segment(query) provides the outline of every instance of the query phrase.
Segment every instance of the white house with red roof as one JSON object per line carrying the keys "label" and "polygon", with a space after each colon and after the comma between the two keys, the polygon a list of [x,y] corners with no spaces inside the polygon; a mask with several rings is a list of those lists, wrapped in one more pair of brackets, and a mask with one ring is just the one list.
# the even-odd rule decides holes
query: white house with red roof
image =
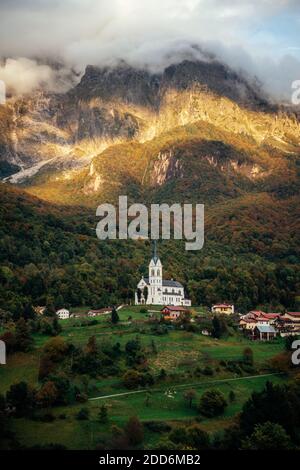
{"label": "white house with red roof", "polygon": [[224,314],[229,315],[234,313],[234,304],[220,303],[218,304],[213,305],[211,309],[212,313],[220,314]]}

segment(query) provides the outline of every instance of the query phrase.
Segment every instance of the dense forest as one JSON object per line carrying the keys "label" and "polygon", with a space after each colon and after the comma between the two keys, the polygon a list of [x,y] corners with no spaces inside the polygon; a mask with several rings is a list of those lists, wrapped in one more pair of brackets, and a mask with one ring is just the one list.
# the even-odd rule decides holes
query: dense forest
{"label": "dense forest", "polygon": [[[86,208],[57,206],[42,201],[8,185],[2,184],[0,188],[1,196],[0,241],[0,308],[5,312],[9,312],[17,319],[28,305],[83,306],[99,307],[121,303],[133,302],[135,288],[141,274],[146,274],[151,250],[150,241],[98,241],[95,232],[97,221],[94,211]],[[292,219],[297,201],[280,201],[287,220],[286,228],[280,224],[279,203],[274,210],[268,196],[261,194],[243,206],[233,207],[229,203],[206,214],[205,248],[197,252],[184,251],[184,242],[170,241],[159,242],[159,252],[164,268],[164,277],[181,281],[194,304],[210,306],[214,301],[233,301],[240,312],[259,307],[270,311],[298,308],[296,295],[299,285],[297,226]]]}

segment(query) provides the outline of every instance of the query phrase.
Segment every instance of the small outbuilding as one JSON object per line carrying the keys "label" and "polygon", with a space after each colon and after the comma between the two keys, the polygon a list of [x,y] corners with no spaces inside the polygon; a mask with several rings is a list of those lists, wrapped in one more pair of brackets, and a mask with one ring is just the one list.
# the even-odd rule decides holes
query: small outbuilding
{"label": "small outbuilding", "polygon": [[91,317],[95,317],[104,315],[111,314],[112,310],[112,309],[108,307],[108,308],[97,309],[91,310],[88,311],[88,316]]}
{"label": "small outbuilding", "polygon": [[61,308],[63,309],[59,309],[56,313],[56,314],[59,318],[60,319],[66,319],[70,318],[70,314],[69,310],[65,309],[67,308]]}
{"label": "small outbuilding", "polygon": [[254,336],[261,341],[269,341],[273,339],[277,336],[277,333],[275,329],[272,325],[257,325],[255,328],[254,332]]}

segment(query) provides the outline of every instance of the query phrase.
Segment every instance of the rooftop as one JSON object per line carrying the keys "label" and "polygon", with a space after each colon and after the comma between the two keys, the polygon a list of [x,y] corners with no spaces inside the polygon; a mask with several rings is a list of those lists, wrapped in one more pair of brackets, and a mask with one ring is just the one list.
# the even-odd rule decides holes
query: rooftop
{"label": "rooftop", "polygon": [[164,306],[161,310],[167,309],[171,311],[187,311],[187,309],[185,307],[181,306]]}
{"label": "rooftop", "polygon": [[257,328],[258,329],[260,333],[276,333],[276,331],[274,327],[270,325],[258,325]]}
{"label": "rooftop", "polygon": [[280,317],[280,313],[265,313],[264,316],[265,318],[270,319],[275,319],[279,317]]}
{"label": "rooftop", "polygon": [[217,307],[222,308],[230,308],[234,305],[231,304],[221,303],[219,304],[217,304],[213,305],[213,308]]}
{"label": "rooftop", "polygon": [[112,310],[112,309],[108,307],[106,308],[96,309],[92,309],[87,312],[89,313],[102,313],[111,312]]}
{"label": "rooftop", "polygon": [[[183,286],[180,282],[172,280],[163,280],[162,282],[162,286],[165,287],[174,287],[183,288]],[[148,277],[144,277],[143,279],[149,286],[149,279]]]}

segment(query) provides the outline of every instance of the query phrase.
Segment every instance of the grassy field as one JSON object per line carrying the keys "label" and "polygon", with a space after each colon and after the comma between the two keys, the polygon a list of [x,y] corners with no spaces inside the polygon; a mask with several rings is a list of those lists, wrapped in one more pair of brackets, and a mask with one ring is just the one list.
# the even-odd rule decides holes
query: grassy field
{"label": "grassy field", "polygon": [[[57,418],[53,423],[42,423],[30,420],[20,419],[14,419],[14,430],[23,445],[30,446],[38,444],[60,443],[71,449],[91,449],[110,433],[111,424],[123,426],[130,416],[138,415],[143,422],[152,421],[163,421],[173,423],[187,422],[192,419],[196,418],[198,414],[195,405],[190,409],[183,397],[183,390],[172,389],[171,395],[167,386],[164,390],[151,393],[148,406],[145,402],[146,395],[143,393],[101,400],[90,401],[83,406],[90,409],[90,419],[86,421],[78,421],[75,417],[83,405],[56,408],[53,413]],[[214,383],[213,388],[217,388],[227,396],[232,389],[236,396],[235,402],[230,403],[223,416],[219,418],[201,420],[201,426],[208,432],[215,432],[229,426],[234,415],[241,409],[242,405],[254,390],[261,390],[267,381],[271,378],[273,383],[283,383],[283,377],[274,375],[273,377],[258,377],[251,379],[243,378],[218,384]],[[152,448],[160,438],[159,434],[147,431],[145,441],[145,447]],[[109,420],[108,424],[101,424],[98,419],[99,410],[102,403],[108,407]],[[208,383],[200,383],[194,387],[197,391],[197,402],[205,389],[213,387]],[[62,420],[58,417],[62,414],[66,414],[66,418]]]}
{"label": "grassy field", "polygon": [[[168,373],[168,380],[147,390],[129,393],[122,383],[120,377],[104,377],[88,380],[89,398],[96,398],[84,404],[78,404],[66,407],[58,407],[50,410],[58,419],[51,423],[20,419],[13,419],[13,427],[17,437],[22,444],[28,446],[39,444],[59,443],[71,448],[93,448],[103,437],[108,435],[112,424],[123,425],[130,416],[137,414],[142,421],[157,420],[175,422],[193,419],[198,416],[196,407],[189,408],[183,397],[184,390],[190,388],[197,390],[197,402],[205,389],[216,388],[222,391],[227,398],[232,389],[236,397],[235,401],[229,404],[224,415],[217,419],[204,420],[200,424],[208,431],[216,431],[229,425],[233,417],[240,409],[253,390],[262,390],[267,380],[280,383],[286,379],[282,375],[269,375],[268,359],[283,350],[283,341],[279,340],[270,343],[250,342],[237,333],[225,339],[217,340],[203,335],[170,328],[168,334],[160,335],[154,334],[147,314],[139,312],[139,308],[123,308],[119,313],[120,321],[115,327],[111,325],[107,316],[97,318],[97,324],[88,326],[83,319],[60,320],[62,327],[61,335],[66,341],[83,346],[91,335],[95,335],[99,344],[106,341],[114,343],[119,342],[122,348],[128,340],[139,336],[142,345],[146,349],[149,367],[153,375],[157,375],[163,367]],[[9,356],[7,365],[0,368],[0,393],[5,393],[11,384],[24,380],[34,386],[38,386],[38,371],[41,348],[49,338],[35,334],[35,349],[29,354],[19,353]],[[218,366],[221,360],[237,360],[242,358],[243,350],[248,346],[252,347],[256,371],[253,377],[245,377],[232,374]],[[109,409],[109,424],[102,425],[97,418],[100,406],[104,403]],[[214,367],[214,376],[195,376],[194,372],[196,368],[208,366]],[[81,407],[89,407],[91,418],[87,421],[77,421],[76,415]],[[147,430],[145,443],[150,448],[159,439],[159,435]],[[73,379],[78,386],[83,387],[82,377],[78,376]],[[155,345],[157,354],[150,354],[152,341]],[[58,417],[62,414],[66,414],[65,420]],[[118,395],[104,398],[108,395]]]}

